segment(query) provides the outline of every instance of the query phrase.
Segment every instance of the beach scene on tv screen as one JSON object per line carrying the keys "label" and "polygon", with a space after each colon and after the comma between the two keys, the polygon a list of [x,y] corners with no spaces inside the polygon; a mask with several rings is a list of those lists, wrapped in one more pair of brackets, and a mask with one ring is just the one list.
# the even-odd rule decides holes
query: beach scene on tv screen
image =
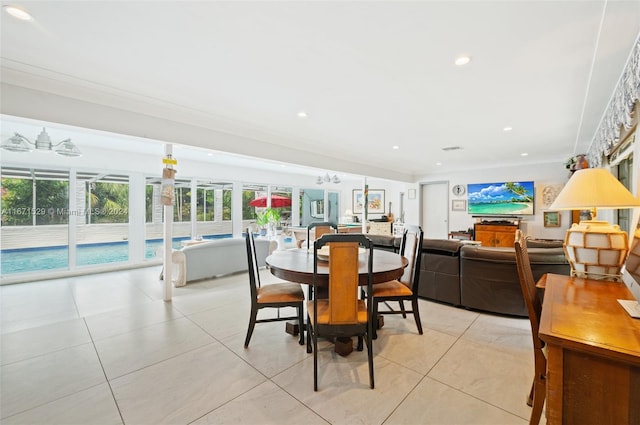
{"label": "beach scene on tv screen", "polygon": [[468,200],[468,213],[472,214],[487,215],[530,215],[534,214],[534,181],[527,181],[525,182],[505,182],[493,183],[471,184],[467,184]]}

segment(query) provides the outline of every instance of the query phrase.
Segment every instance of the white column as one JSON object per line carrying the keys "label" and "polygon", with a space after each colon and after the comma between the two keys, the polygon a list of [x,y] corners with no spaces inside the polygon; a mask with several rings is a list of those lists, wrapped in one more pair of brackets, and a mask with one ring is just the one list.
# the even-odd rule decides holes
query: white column
{"label": "white column", "polygon": [[198,235],[197,228],[197,179],[193,178],[191,181],[191,194],[190,198],[191,208],[191,240],[195,239]]}
{"label": "white column", "polygon": [[152,188],[152,223],[162,223],[163,219],[163,208],[160,200],[161,196],[160,190],[162,185],[153,183]]}
{"label": "white column", "polygon": [[77,248],[76,244],[77,240],[77,230],[78,220],[77,216],[79,209],[76,196],[74,196],[76,192],[77,178],[76,168],[71,168],[69,175],[69,183],[68,218],[68,253],[69,269],[72,270],[76,268]]}
{"label": "white column", "polygon": [[[172,295],[172,235],[173,213],[173,205],[170,206],[164,205],[164,225],[163,229],[164,255],[163,263],[164,261],[164,301],[171,301]],[[165,144],[165,157],[172,155],[172,144]]]}
{"label": "white column", "polygon": [[221,223],[223,220],[223,189],[213,189],[214,201],[214,221]]}
{"label": "white column", "polygon": [[145,255],[145,220],[145,210],[146,206],[145,197],[146,184],[145,177],[139,173],[134,173],[130,175],[129,184],[129,232],[128,240],[129,242],[129,258],[132,263],[140,263],[144,261]]}
{"label": "white column", "polygon": [[75,198],[76,206],[75,211],[77,211],[77,224],[80,225],[86,224],[86,218],[87,214],[86,201],[87,196],[86,191],[86,183],[84,182],[80,183],[76,182],[75,193]]}
{"label": "white column", "polygon": [[242,183],[236,182],[233,183],[232,200],[232,237],[242,237],[242,232],[246,229],[243,229],[242,210],[242,191],[243,187]]}

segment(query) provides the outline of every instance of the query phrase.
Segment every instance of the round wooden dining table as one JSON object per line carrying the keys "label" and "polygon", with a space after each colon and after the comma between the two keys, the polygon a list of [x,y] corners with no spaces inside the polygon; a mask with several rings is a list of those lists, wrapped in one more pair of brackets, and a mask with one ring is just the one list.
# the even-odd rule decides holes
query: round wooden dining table
{"label": "round wooden dining table", "polygon": [[[306,248],[277,251],[267,257],[266,262],[270,269],[272,274],[281,279],[304,284],[313,284],[314,261],[312,248],[309,252]],[[408,260],[399,254],[374,248],[373,257],[373,284],[381,283],[400,278],[408,264]],[[328,285],[329,277],[329,261],[318,261],[318,285]],[[367,285],[367,255],[361,255],[359,261],[359,285]]]}

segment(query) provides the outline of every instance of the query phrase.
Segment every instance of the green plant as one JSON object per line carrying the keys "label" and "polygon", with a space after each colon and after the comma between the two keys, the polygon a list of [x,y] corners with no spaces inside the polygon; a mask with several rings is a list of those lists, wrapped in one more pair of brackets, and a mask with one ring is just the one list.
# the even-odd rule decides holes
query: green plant
{"label": "green plant", "polygon": [[281,218],[281,214],[279,210],[270,208],[270,221],[275,227],[279,227],[280,226]]}
{"label": "green plant", "polygon": [[268,207],[263,210],[263,211],[256,214],[256,223],[259,227],[264,228],[269,224],[271,224],[275,226],[279,226],[280,224],[281,215],[279,210]]}
{"label": "green plant", "polygon": [[264,211],[256,214],[256,224],[261,228],[266,228],[270,220],[270,215],[269,211],[266,210]]}

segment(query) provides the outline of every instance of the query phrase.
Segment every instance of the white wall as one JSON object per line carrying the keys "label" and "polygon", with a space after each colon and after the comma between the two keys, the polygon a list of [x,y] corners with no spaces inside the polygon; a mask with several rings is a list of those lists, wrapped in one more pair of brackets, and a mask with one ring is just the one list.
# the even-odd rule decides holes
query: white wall
{"label": "white wall", "polygon": [[453,173],[446,173],[421,177],[415,185],[405,185],[405,190],[411,188],[416,189],[416,199],[405,201],[407,210],[405,222],[410,223],[420,223],[420,184],[431,182],[438,182],[447,181],[449,185],[449,198],[446,200],[449,212],[449,230],[465,230],[473,226],[476,219],[466,212],[451,211],[451,199],[466,199],[467,193],[462,197],[456,197],[451,192],[451,188],[456,184],[466,185],[470,183],[488,183],[506,181],[534,181],[535,195],[534,216],[523,216],[522,227],[527,234],[540,238],[551,239],[563,239],[566,231],[571,221],[570,212],[562,212],[561,227],[557,228],[544,228],[543,223],[543,211],[547,209],[542,203],[542,189],[548,185],[564,185],[568,179],[569,173],[564,167],[563,162],[514,167],[496,167],[491,169],[475,170]]}

